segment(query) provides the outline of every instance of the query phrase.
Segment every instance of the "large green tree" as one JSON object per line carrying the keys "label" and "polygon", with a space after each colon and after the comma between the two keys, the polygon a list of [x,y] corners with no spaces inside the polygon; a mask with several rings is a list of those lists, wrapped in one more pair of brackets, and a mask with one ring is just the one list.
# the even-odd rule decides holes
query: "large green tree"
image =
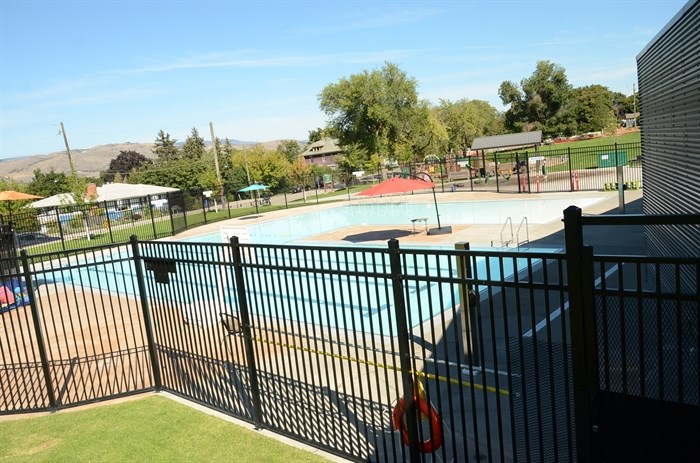
{"label": "large green tree", "polygon": [[289,184],[292,186],[301,188],[304,193],[304,201],[306,197],[305,192],[305,186],[309,184],[313,181],[312,169],[302,155],[300,155],[289,165]]}
{"label": "large green tree", "polygon": [[610,132],[614,131],[617,126],[616,117],[614,111],[612,94],[607,87],[600,85],[590,85],[572,90],[564,107],[561,126],[560,131],[566,135],[580,134],[599,131]]}
{"label": "large green tree", "polygon": [[310,130],[309,132],[308,139],[308,143],[310,144],[319,141],[323,138],[323,134],[324,132],[322,128],[318,128],[315,130]]}
{"label": "large green tree", "polygon": [[155,146],[152,151],[156,155],[159,162],[165,162],[178,159],[179,155],[179,151],[176,144],[178,140],[170,138],[170,134],[160,130],[157,135],[156,139],[154,143]]}
{"label": "large green tree", "polygon": [[262,145],[257,145],[247,152],[247,161],[252,182],[258,182],[269,186],[272,191],[276,190],[285,186],[284,183],[289,174],[289,162],[285,156],[276,151],[266,151]]}
{"label": "large green tree", "polygon": [[201,175],[206,171],[206,165],[202,162],[192,162],[186,159],[179,159],[166,162],[162,162],[151,166],[145,166],[140,169],[132,171],[130,178],[130,183],[142,183],[188,190],[196,189],[201,187],[200,182]]}
{"label": "large green tree", "polygon": [[45,173],[40,170],[42,169],[36,169],[34,172],[34,176],[29,183],[27,188],[30,193],[41,196],[47,197],[67,192],[70,189],[67,175],[62,172],[57,172],[53,169]]}
{"label": "large green tree", "polygon": [[612,106],[615,113],[616,119],[620,121],[626,119],[626,114],[630,114],[636,112],[637,108],[636,95],[634,94],[628,96],[620,92],[612,92]]}
{"label": "large green tree", "polygon": [[568,82],[563,66],[545,60],[537,62],[536,69],[530,77],[522,79],[519,86],[510,81],[504,81],[499,88],[499,95],[504,105],[511,105],[505,115],[505,126],[512,131],[519,131],[542,130],[545,136],[555,136],[560,129],[560,121],[561,111],[571,91],[571,86]]}
{"label": "large green tree", "polygon": [[297,141],[293,140],[283,140],[277,148],[277,151],[284,155],[289,162],[294,162],[297,157],[301,152],[301,147]]}
{"label": "large green tree", "polygon": [[414,114],[419,107],[415,79],[408,77],[396,64],[386,63],[381,69],[354,74],[347,78],[343,78],[337,83],[326,86],[319,96],[319,106],[330,118],[330,128],[338,137],[341,145],[356,145],[366,151],[369,155],[377,153],[394,159],[399,148],[408,142],[410,125],[405,122],[414,119]]}
{"label": "large green tree", "polygon": [[203,137],[200,136],[197,129],[193,127],[190,134],[186,139],[184,144],[180,152],[180,158],[192,161],[196,161],[200,160],[206,151],[205,143]]}
{"label": "large green tree", "polygon": [[466,155],[474,139],[478,137],[503,133],[503,119],[501,114],[491,105],[486,101],[461,99],[455,102],[442,99],[436,111],[439,119],[447,130],[448,144],[446,151]]}

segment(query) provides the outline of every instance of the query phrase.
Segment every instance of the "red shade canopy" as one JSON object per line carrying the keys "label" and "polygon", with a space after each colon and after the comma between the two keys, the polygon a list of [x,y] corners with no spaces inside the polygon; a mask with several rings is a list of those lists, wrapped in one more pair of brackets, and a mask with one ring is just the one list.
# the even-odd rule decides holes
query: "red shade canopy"
{"label": "red shade canopy", "polygon": [[394,193],[401,193],[429,188],[433,188],[435,184],[427,181],[416,179],[408,179],[397,177],[395,177],[374,186],[359,193],[357,195],[370,196],[375,196]]}

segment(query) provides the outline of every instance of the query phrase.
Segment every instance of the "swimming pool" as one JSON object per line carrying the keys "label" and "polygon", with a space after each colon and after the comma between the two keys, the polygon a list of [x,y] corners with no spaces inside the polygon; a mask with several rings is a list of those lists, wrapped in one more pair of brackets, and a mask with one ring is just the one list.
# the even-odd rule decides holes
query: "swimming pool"
{"label": "swimming pool", "polygon": [[[280,244],[292,243],[297,240],[351,226],[362,225],[372,226],[381,225],[410,224],[412,219],[426,216],[431,224],[437,224],[434,203],[382,203],[365,201],[295,216],[265,221],[243,227],[246,231],[251,243]],[[572,205],[584,208],[601,201],[603,197],[582,197],[569,199],[543,199],[449,202],[439,203],[440,223],[446,225],[475,224],[503,224],[509,216],[514,224],[520,223],[525,216],[530,224],[540,224],[562,219],[563,210]],[[209,234],[181,240],[192,242],[221,242],[221,234],[217,232]]]}
{"label": "swimming pool", "polygon": [[[373,291],[364,291],[362,287],[349,285],[339,275],[312,271],[345,270],[372,253],[382,254],[387,246],[364,246],[364,255],[351,252],[324,253],[317,250],[307,251],[315,254],[315,258],[300,262],[292,254],[280,262],[287,270],[271,272],[264,268],[248,267],[246,277],[265,285],[254,285],[249,294],[251,314],[265,317],[266,305],[297,307],[282,316],[296,322],[311,320],[324,326],[337,328],[378,327],[386,332],[394,328],[388,288],[389,281],[380,279],[368,284],[376,285]],[[169,243],[173,248],[168,256],[175,264],[168,284],[179,290],[166,290],[157,283],[147,287],[148,296],[165,300],[180,307],[186,320],[193,324],[210,325],[218,322],[219,312],[237,312],[237,304],[231,278],[225,276],[219,263],[224,261],[225,250],[220,231],[206,235],[184,239],[182,243]],[[245,227],[252,244],[290,244],[313,235],[348,226],[408,223],[412,217],[434,215],[434,204],[382,203],[367,203],[348,205],[300,215],[262,222]],[[534,224],[560,219],[562,210],[572,204],[571,200],[539,199],[532,201],[498,201],[445,203],[440,206],[441,220],[446,223],[497,223],[509,216],[515,222],[524,216]],[[459,300],[458,285],[430,281],[407,292],[408,318],[414,326],[454,306]],[[97,271],[82,267],[63,271],[60,280],[100,288],[117,288],[121,293],[138,294],[133,263],[125,265],[121,255],[119,267],[107,266]],[[503,281],[538,263],[538,259],[520,258],[506,259],[503,268],[483,256],[473,260],[473,272],[483,280]],[[448,278],[457,278],[454,256],[436,255],[429,259],[413,261],[404,271],[410,275],[437,275]],[[319,310],[326,302],[323,295],[342,293],[348,297],[334,304],[333,310]],[[302,286],[292,284],[297,276],[294,271],[303,266],[309,266],[308,281]],[[581,207],[595,203],[600,198],[580,198],[575,202]],[[338,248],[355,249],[356,245],[334,246]],[[160,257],[145,252],[142,257]],[[421,246],[425,248],[442,248],[438,246]],[[430,310],[417,310],[428,305]],[[378,271],[388,273],[384,267]]]}

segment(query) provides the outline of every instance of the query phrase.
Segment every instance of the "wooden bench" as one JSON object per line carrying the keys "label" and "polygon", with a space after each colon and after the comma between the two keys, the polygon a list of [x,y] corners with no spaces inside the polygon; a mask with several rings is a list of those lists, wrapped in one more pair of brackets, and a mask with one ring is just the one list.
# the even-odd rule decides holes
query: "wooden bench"
{"label": "wooden bench", "polygon": [[448,181],[459,180],[466,180],[471,178],[471,173],[469,169],[465,169],[463,170],[450,172],[448,175]]}

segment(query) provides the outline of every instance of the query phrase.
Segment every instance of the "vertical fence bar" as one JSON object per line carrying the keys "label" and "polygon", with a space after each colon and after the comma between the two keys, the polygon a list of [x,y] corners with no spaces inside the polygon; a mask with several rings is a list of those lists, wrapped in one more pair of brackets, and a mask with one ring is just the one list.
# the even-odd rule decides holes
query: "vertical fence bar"
{"label": "vertical fence bar", "polygon": [[241,319],[241,327],[243,332],[245,349],[250,380],[251,398],[253,405],[253,416],[256,429],[261,429],[263,425],[262,409],[256,362],[253,343],[249,311],[246,291],[245,278],[243,273],[240,244],[238,236],[233,236],[230,242],[235,281],[239,308]]}
{"label": "vertical fence bar", "polygon": [[131,235],[130,239],[138,288],[142,307],[143,317],[151,362],[151,366],[154,380],[154,386],[157,391],[162,388],[162,381],[160,372],[160,368],[156,351],[153,333],[153,324],[150,315],[150,311],[141,261],[140,251],[138,245],[138,239],[136,235]]}
{"label": "vertical fence bar", "polygon": [[598,461],[593,440],[593,433],[597,431],[593,412],[597,385],[597,357],[595,323],[595,311],[593,293],[593,276],[592,247],[583,247],[583,233],[580,208],[571,206],[564,211],[565,236],[571,323],[571,340],[576,432],[577,461],[585,462]]}
{"label": "vertical fence bar", "polygon": [[406,306],[404,297],[403,274],[400,258],[399,241],[391,238],[388,243],[390,265],[397,330],[398,345],[403,387],[406,425],[409,441],[409,456],[412,463],[420,461],[418,449],[417,417],[414,402],[413,370],[409,345],[409,330],[406,315]]}
{"label": "vertical fence bar", "polygon": [[29,301],[35,334],[45,380],[48,398],[50,407],[53,408],[56,406],[56,400],[48,362],[48,358],[45,344],[43,331],[41,326],[39,310],[38,310],[30,266],[26,250],[20,251],[23,275],[29,297]]}

